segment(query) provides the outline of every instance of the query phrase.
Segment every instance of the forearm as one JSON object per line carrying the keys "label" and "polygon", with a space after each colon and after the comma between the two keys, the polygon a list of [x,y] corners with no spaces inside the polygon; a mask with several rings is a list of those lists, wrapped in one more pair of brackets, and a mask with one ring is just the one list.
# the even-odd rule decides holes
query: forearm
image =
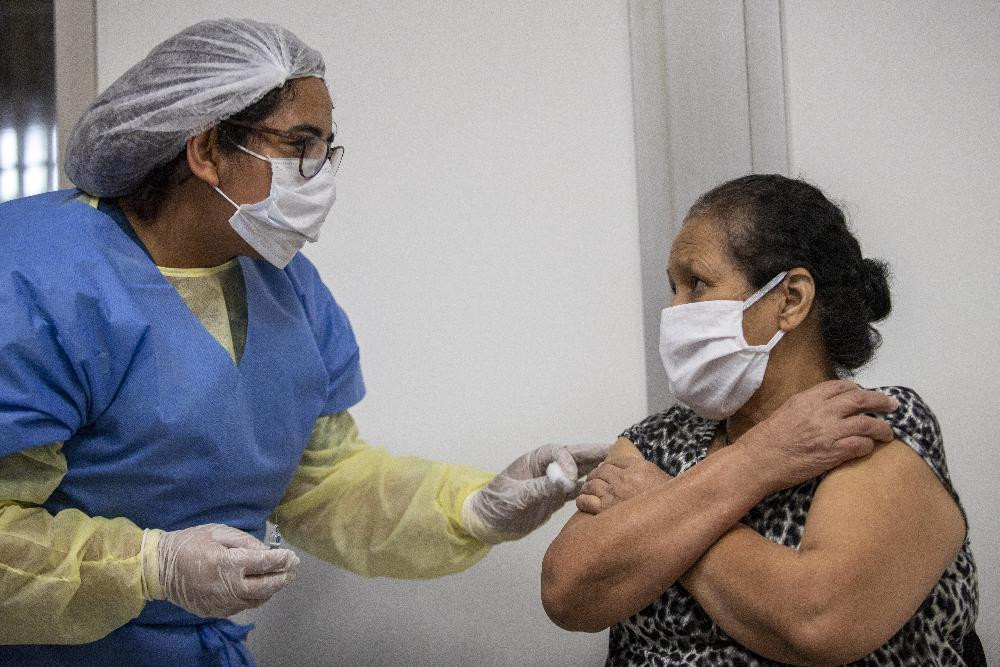
{"label": "forearm", "polygon": [[[44,643],[67,644],[85,643],[100,639],[138,615],[148,599],[159,597],[159,581],[155,571],[144,573],[140,549],[144,532],[124,518],[109,519],[87,516],[76,510],[66,510],[53,516],[43,509],[0,500],[0,644]],[[160,533],[151,531],[154,541]]]}
{"label": "forearm", "polygon": [[738,526],[717,541],[683,577],[681,582],[707,612],[730,635],[755,652],[777,660],[813,664],[844,664],[861,658],[888,641],[913,616],[955,556],[964,539],[964,524],[957,505],[919,456],[899,441],[877,448],[871,456],[842,465],[824,478],[812,499],[800,544],[795,549],[771,542],[744,525]]}
{"label": "forearm", "polygon": [[767,482],[753,474],[744,450],[732,446],[714,454],[684,473],[643,494],[622,502],[596,515],[576,514],[548,549],[543,563],[542,597],[547,613],[559,626],[573,630],[598,631],[641,610],[668,588],[722,535],[743,517],[767,492]]}
{"label": "forearm", "polygon": [[312,439],[283,500],[273,515],[286,539],[314,555],[363,576],[384,576],[398,578],[432,578],[464,570],[480,560],[490,548],[464,532],[460,520],[463,501],[468,495],[485,484],[494,476],[470,467],[432,462],[412,457],[395,457],[358,439],[356,425],[346,412],[318,420]]}
{"label": "forearm", "polygon": [[822,664],[823,658],[816,645],[826,607],[821,603],[823,582],[816,572],[810,574],[809,555],[768,541],[747,526],[736,525],[724,535],[680,578],[680,582],[722,629],[741,644],[765,657],[791,664]]}

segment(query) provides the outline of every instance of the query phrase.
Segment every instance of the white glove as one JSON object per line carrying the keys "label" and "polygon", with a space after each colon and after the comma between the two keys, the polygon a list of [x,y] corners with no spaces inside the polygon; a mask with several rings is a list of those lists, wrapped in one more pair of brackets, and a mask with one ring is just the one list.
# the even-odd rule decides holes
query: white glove
{"label": "white glove", "polygon": [[542,524],[565,503],[578,495],[583,482],[579,480],[604,460],[611,445],[545,445],[518,458],[486,486],[467,497],[462,507],[462,522],[466,532],[484,543],[493,544],[522,537]]}
{"label": "white glove", "polygon": [[[227,617],[246,609],[259,606],[279,590],[294,580],[299,559],[293,551],[286,549],[269,549],[265,544],[243,531],[220,524],[206,524],[182,530],[161,533],[156,554],[159,584],[166,599],[194,614],[207,617]],[[154,554],[148,554],[143,548],[143,560],[151,559]]]}

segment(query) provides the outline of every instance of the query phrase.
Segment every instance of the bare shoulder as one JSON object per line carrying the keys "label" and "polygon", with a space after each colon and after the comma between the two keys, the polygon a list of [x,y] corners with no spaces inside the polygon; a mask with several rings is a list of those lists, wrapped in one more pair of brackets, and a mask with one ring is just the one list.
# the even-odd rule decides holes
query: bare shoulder
{"label": "bare shoulder", "polygon": [[803,538],[803,547],[814,540],[825,541],[872,530],[888,540],[915,546],[914,541],[932,544],[951,559],[964,540],[966,527],[960,508],[945,485],[926,460],[905,443],[898,439],[877,447],[870,455],[847,462],[829,473],[819,485],[809,511]]}
{"label": "bare shoulder", "polygon": [[924,490],[941,490],[950,500],[950,496],[933,468],[910,446],[898,438],[890,442],[877,445],[870,454],[844,463],[829,473],[820,485],[820,489],[833,486],[861,484],[865,486],[874,485],[878,488],[883,488],[887,485],[901,493]]}

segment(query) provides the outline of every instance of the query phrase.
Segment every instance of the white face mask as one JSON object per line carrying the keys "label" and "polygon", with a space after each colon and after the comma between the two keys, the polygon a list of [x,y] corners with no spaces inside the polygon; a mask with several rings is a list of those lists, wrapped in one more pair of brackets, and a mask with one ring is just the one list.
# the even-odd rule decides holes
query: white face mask
{"label": "white face mask", "polygon": [[307,180],[299,173],[299,158],[273,158],[255,153],[239,145],[242,151],[271,164],[271,180],[270,193],[265,200],[252,204],[237,204],[216,186],[215,190],[237,209],[229,221],[238,234],[265,259],[279,269],[283,269],[306,242],[315,242],[319,237],[320,230],[336,198],[335,171],[328,161],[316,176]]}
{"label": "white face mask", "polygon": [[672,392],[676,399],[706,419],[721,420],[730,416],[746,403],[762,383],[770,351],[785,333],[779,329],[767,344],[752,346],[743,338],[742,313],[782,281],[787,272],[782,272],[744,302],[732,300],[715,300],[690,303],[666,308],[662,311],[659,349]]}

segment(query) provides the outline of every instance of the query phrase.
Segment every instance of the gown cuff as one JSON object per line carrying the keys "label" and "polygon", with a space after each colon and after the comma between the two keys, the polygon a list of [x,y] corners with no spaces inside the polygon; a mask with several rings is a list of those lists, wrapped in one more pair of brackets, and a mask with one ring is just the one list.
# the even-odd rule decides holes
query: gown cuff
{"label": "gown cuff", "polygon": [[158,546],[163,531],[158,529],[144,529],[140,549],[142,589],[144,598],[148,601],[165,599],[165,594],[160,582],[159,571]]}

